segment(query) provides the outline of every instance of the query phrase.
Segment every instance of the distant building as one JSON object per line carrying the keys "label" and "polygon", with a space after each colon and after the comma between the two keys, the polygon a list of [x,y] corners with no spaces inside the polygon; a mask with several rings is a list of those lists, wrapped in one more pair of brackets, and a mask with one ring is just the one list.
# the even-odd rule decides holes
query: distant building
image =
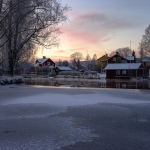
{"label": "distant building", "polygon": [[129,63],[135,63],[135,57],[133,56],[127,56],[125,57],[124,57],[127,61]]}
{"label": "distant building", "polygon": [[113,63],[134,63],[135,62],[134,57],[135,56],[132,56],[122,57],[117,51],[116,54],[109,58],[108,58],[107,62],[108,64]]}
{"label": "distant building", "polygon": [[142,64],[143,63],[114,63],[116,64],[111,63],[113,64],[109,64],[105,67],[106,73],[106,78],[124,78],[139,77],[148,77],[148,71],[146,70],[144,70],[144,68]]}
{"label": "distant building", "polygon": [[99,69],[100,67],[101,72],[105,72],[104,68],[107,66],[108,55],[106,55],[108,54],[104,55],[101,57],[97,59],[97,65]]}
{"label": "distant building", "polygon": [[57,74],[62,71],[71,71],[73,70],[69,67],[61,66],[57,66],[55,69],[56,74]]}
{"label": "distant building", "polygon": [[46,58],[44,55],[43,58],[41,58],[37,59],[35,63],[35,67],[39,66],[42,67],[44,66],[45,68],[45,66],[53,68],[55,67],[55,63],[49,58]]}

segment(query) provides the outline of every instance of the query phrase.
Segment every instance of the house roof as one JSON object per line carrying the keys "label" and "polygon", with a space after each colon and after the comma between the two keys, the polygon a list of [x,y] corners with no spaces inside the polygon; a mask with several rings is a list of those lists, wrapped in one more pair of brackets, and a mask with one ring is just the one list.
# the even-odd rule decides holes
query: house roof
{"label": "house roof", "polygon": [[150,62],[150,57],[144,57],[142,60],[142,62]]}
{"label": "house roof", "polygon": [[44,58],[39,58],[41,59],[37,59],[40,64],[42,64],[49,59],[47,58],[42,59]]}
{"label": "house roof", "polygon": [[56,67],[63,71],[70,71],[73,70],[69,67],[61,66]]}
{"label": "house roof", "polygon": [[127,60],[132,61],[130,60],[134,60],[134,56],[126,56],[124,57],[122,56],[118,53],[116,53],[116,54],[112,56],[109,58],[107,59],[109,59],[117,55],[121,57],[126,59]]}
{"label": "house roof", "polygon": [[106,59],[107,61],[108,57],[106,53],[105,55],[102,56],[97,59],[97,60]]}
{"label": "house roof", "polygon": [[127,57],[123,57],[128,60],[130,60],[128,61],[134,60],[134,56],[125,56]]}
{"label": "house roof", "polygon": [[108,57],[108,60],[112,58],[117,55],[121,57],[122,57],[119,53],[115,52],[117,53],[113,55],[114,56]]}
{"label": "house roof", "polygon": [[139,69],[139,68],[141,65],[141,63],[117,63],[113,64],[108,64],[105,68],[105,70],[128,70],[135,69]]}

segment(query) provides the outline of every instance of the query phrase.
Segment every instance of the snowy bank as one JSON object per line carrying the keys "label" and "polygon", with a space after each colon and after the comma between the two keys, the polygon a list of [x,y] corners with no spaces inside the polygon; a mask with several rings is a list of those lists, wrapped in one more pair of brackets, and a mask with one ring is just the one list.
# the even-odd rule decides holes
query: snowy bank
{"label": "snowy bank", "polygon": [[0,79],[0,85],[13,84],[25,83],[24,82],[24,80],[22,76],[16,76],[12,77],[6,76],[1,76]]}

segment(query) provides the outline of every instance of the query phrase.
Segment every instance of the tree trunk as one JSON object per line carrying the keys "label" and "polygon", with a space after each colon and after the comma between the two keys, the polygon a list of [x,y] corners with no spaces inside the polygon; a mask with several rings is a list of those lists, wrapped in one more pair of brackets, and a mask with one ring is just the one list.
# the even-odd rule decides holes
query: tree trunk
{"label": "tree trunk", "polygon": [[13,75],[13,69],[14,71],[13,64],[13,57],[12,42],[12,37],[11,39],[12,33],[12,14],[11,16],[12,12],[12,0],[10,1],[9,10],[9,23],[8,21],[9,25],[8,32],[9,30],[8,35],[8,50],[9,64],[9,73],[12,77]]}

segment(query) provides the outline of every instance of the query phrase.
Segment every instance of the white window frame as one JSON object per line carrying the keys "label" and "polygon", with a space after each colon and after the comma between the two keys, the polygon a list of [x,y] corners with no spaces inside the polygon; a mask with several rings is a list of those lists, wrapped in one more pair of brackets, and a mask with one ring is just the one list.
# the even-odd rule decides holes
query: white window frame
{"label": "white window frame", "polygon": [[148,62],[147,61],[146,66],[150,66],[150,62]]}
{"label": "white window frame", "polygon": [[118,56],[117,61],[120,61],[121,63],[121,57],[119,57]]}
{"label": "white window frame", "polygon": [[126,84],[122,84],[122,88],[126,89]]}
{"label": "white window frame", "polygon": [[106,83],[105,82],[101,82],[101,88],[102,88],[106,87]]}
{"label": "white window frame", "polygon": [[116,88],[120,88],[120,83],[116,83]]}
{"label": "white window frame", "polygon": [[50,62],[47,62],[47,65],[50,65]]}
{"label": "white window frame", "polygon": [[116,61],[116,57],[113,57],[113,61]]}
{"label": "white window frame", "polygon": [[126,70],[122,70],[122,74],[125,75],[127,74],[127,71]]}
{"label": "white window frame", "polygon": [[120,70],[116,70],[116,75],[120,75]]}

